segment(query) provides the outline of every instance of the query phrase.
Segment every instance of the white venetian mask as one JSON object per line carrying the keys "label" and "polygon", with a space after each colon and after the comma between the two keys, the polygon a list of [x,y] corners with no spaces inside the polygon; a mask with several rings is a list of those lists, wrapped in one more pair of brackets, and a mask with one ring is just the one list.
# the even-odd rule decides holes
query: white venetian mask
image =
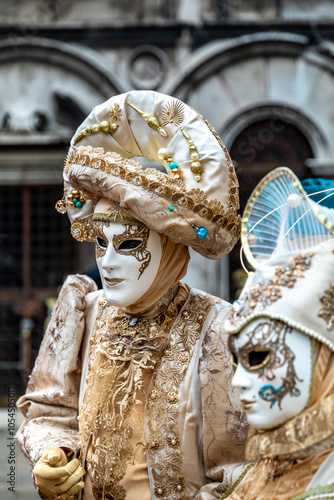
{"label": "white venetian mask", "polygon": [[240,388],[240,399],[247,414],[249,423],[255,428],[264,430],[278,427],[304,410],[309,400],[312,383],[312,342],[310,338],[280,321],[261,318],[250,323],[236,336],[230,336],[229,345],[232,355],[232,361],[236,369],[232,382],[232,386]]}
{"label": "white venetian mask", "polygon": [[152,284],[158,271],[162,255],[161,240],[159,234],[144,227],[115,222],[93,221],[96,234],[96,256],[97,264],[100,274],[106,301],[116,306],[126,307],[135,303],[145,294]]}

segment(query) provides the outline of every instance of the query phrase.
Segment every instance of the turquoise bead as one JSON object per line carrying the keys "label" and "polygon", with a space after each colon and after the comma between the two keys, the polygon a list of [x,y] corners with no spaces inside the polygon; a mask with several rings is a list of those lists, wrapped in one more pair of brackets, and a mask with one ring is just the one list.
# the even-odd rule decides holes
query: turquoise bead
{"label": "turquoise bead", "polygon": [[206,228],[202,227],[201,227],[197,230],[197,234],[200,239],[204,239],[207,235],[208,232]]}
{"label": "turquoise bead", "polygon": [[174,211],[174,207],[172,206],[170,206],[169,209],[170,211]]}
{"label": "turquoise bead", "polygon": [[78,201],[77,198],[73,198],[72,200],[74,204],[75,203]]}
{"label": "turquoise bead", "polygon": [[81,208],[82,206],[82,202],[81,201],[77,201],[75,204],[75,205],[77,208]]}
{"label": "turquoise bead", "polygon": [[175,162],[171,162],[169,165],[169,167],[172,171],[173,170],[178,168],[178,166]]}

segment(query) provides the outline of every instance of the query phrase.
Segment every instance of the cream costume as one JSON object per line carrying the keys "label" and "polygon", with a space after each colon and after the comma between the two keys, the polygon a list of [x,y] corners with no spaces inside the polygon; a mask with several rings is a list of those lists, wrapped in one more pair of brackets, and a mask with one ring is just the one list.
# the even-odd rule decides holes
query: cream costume
{"label": "cream costume", "polygon": [[[210,258],[217,258],[230,251],[239,236],[240,221],[236,212],[238,207],[238,185],[230,158],[222,142],[209,124],[192,109],[177,99],[153,92],[135,91],[112,98],[93,110],[74,136],[64,170],[65,186],[64,197],[56,206],[61,213],[67,211],[72,223],[71,232],[78,240],[96,241],[96,255],[105,291],[98,290],[87,276],[70,276],[61,291],[25,394],[17,403],[26,418],[17,436],[21,449],[33,466],[50,446],[78,455],[87,471],[82,499],[146,500],[153,499],[217,499],[238,478],[243,462],[246,422],[238,400],[238,391],[231,387],[232,368],[227,347],[227,337],[222,327],[230,308],[226,302],[203,292],[191,289],[180,280],[185,275],[189,258],[188,246]],[[113,278],[105,261],[113,251],[119,260],[129,254],[139,269],[138,285],[148,278],[146,293],[129,303],[118,304],[112,286],[122,287],[126,276]],[[144,169],[132,156],[144,156],[160,163],[167,173],[152,168]],[[155,270],[154,239],[161,241],[161,258]],[[152,282],[148,279],[153,265]]]}
{"label": "cream costume", "polygon": [[229,344],[236,369],[232,385],[241,390],[241,400],[250,424],[245,458],[253,462],[235,484],[220,497],[235,500],[262,500],[270,498],[277,500],[334,498],[334,257],[334,212],[316,205],[307,197],[295,175],[287,169],[281,168],[270,173],[255,190],[245,210],[242,231],[242,241],[246,256],[254,268],[239,299],[233,304],[233,313],[224,326],[230,335]]}

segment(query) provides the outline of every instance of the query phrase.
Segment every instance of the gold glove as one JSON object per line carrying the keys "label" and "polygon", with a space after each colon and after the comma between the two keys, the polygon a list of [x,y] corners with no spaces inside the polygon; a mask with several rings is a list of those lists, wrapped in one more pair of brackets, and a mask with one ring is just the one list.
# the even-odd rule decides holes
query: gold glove
{"label": "gold glove", "polygon": [[84,482],[80,480],[85,473],[85,471],[78,459],[74,459],[69,462],[64,451],[60,448],[49,448],[42,456],[35,466],[33,472],[36,484],[42,493],[52,498],[66,498],[79,492],[84,486]]}

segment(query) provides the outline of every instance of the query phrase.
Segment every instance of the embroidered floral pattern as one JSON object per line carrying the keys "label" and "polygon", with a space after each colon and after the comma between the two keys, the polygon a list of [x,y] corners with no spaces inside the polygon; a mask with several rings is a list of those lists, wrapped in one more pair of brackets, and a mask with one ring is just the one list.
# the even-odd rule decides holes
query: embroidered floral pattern
{"label": "embroidered floral pattern", "polygon": [[[133,459],[134,455],[130,442],[133,433],[131,415],[137,402],[137,395],[143,386],[143,373],[154,369],[171,326],[185,301],[180,301],[177,306],[172,302],[166,311],[153,319],[141,317],[134,323],[131,316],[116,314],[115,306],[110,306],[103,297],[98,303],[99,307],[96,323],[96,330],[90,341],[91,345],[87,385],[80,415],[80,434],[82,450],[91,441],[91,451],[87,456],[88,469],[91,475],[95,500],[112,498],[119,500],[125,499],[125,491],[121,483],[126,473],[128,461]],[[178,395],[171,384],[167,397],[171,406],[177,403]],[[160,392],[153,388],[148,395],[149,400],[156,401],[160,399]],[[151,441],[149,447],[155,448],[156,444]]]}
{"label": "embroidered floral pattern", "polygon": [[274,277],[267,282],[262,281],[253,286],[249,287],[245,295],[240,299],[234,302],[232,314],[230,320],[232,324],[242,319],[252,313],[255,307],[259,305],[261,309],[264,309],[272,303],[277,301],[281,296],[281,287],[287,287],[291,288],[295,285],[297,278],[304,278],[303,272],[311,267],[313,252],[309,252],[304,255],[299,254],[289,259],[287,266],[276,266]]}
{"label": "embroidered floral pattern", "polygon": [[198,295],[192,298],[176,321],[170,334],[169,343],[165,348],[152,382],[152,389],[149,395],[147,406],[149,417],[149,434],[146,447],[154,481],[155,495],[164,500],[172,498],[176,500],[189,498],[188,494],[185,489],[184,479],[181,472],[182,458],[180,450],[180,440],[177,427],[178,413],[178,391],[185,376],[197,342],[201,335],[203,324],[201,315],[206,316],[214,303],[212,298],[208,298]]}
{"label": "embroidered floral pattern", "polygon": [[318,312],[318,316],[322,318],[326,321],[327,325],[327,330],[333,330],[334,326],[334,284],[331,283],[329,289],[324,292],[324,294],[319,297],[319,299],[323,306]]}

